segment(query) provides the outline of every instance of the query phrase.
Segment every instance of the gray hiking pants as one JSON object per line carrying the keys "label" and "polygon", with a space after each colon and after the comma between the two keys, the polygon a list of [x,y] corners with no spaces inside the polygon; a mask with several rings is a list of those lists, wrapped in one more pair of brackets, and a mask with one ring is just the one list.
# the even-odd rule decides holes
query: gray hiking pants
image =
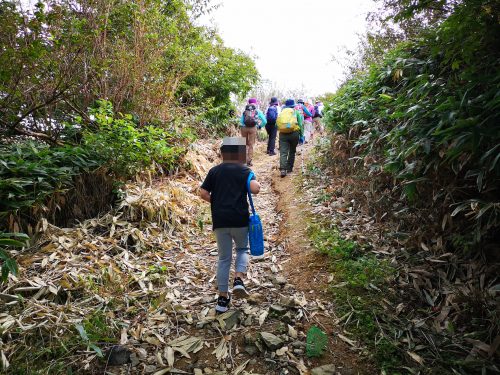
{"label": "gray hiking pants", "polygon": [[219,259],[218,261],[217,274],[217,278],[218,290],[221,292],[228,292],[229,286],[229,278],[232,259],[233,240],[236,246],[235,272],[246,273],[249,258],[248,235],[248,227],[242,227],[240,228],[219,228],[214,230],[217,242]]}

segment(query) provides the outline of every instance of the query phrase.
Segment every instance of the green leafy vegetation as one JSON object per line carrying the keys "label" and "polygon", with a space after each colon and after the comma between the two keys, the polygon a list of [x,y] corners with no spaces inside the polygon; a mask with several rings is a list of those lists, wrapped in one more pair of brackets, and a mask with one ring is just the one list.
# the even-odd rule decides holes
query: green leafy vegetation
{"label": "green leafy vegetation", "polygon": [[[356,153],[365,158],[368,169],[373,173],[386,172],[394,176],[394,187],[412,204],[419,206],[434,206],[438,212],[429,219],[438,221],[458,219],[464,223],[462,227],[454,225],[453,235],[463,234],[471,245],[491,240],[500,224],[500,211],[498,203],[500,180],[500,142],[498,100],[500,77],[497,66],[499,60],[498,49],[494,47],[500,34],[493,3],[481,1],[468,1],[457,8],[437,29],[428,31],[420,40],[403,43],[386,55],[383,61],[348,81],[329,102],[325,118],[332,131],[347,136]],[[432,199],[421,199],[432,195]]]}
{"label": "green leafy vegetation", "polygon": [[[187,0],[138,2],[133,0],[118,3],[110,1],[100,2],[53,0],[35,3],[33,7],[23,7],[15,1],[7,1],[0,4],[0,95],[0,228],[13,231],[34,227],[42,216],[53,222],[57,215],[62,223],[96,214],[113,203],[112,184],[116,185],[146,171],[149,175],[174,173],[183,167],[182,158],[195,136],[226,132],[233,107],[231,98],[244,96],[259,78],[253,59],[240,51],[226,47],[214,29],[195,24],[195,18],[211,10],[210,1],[196,2]],[[95,209],[78,207],[81,215],[69,211],[68,206],[75,207],[85,201],[85,195],[94,197],[101,196],[104,202],[93,202]]]}
{"label": "green leafy vegetation", "polygon": [[[347,136],[356,154],[364,157],[372,173],[385,172],[394,176],[394,186],[409,202],[419,206],[432,205],[440,211],[429,218],[440,222],[459,218],[470,244],[479,244],[483,239],[490,240],[500,224],[500,212],[497,200],[500,177],[499,149],[500,145],[498,99],[500,76],[495,68],[499,60],[498,50],[493,48],[500,33],[491,3],[472,1],[460,7],[435,30],[428,31],[420,40],[403,43],[394,50],[387,54],[383,62],[358,75],[344,85],[329,103],[326,120],[334,132]],[[460,235],[459,229],[455,225],[453,235]],[[427,195],[433,199],[424,199]]]}
{"label": "green leafy vegetation", "polygon": [[60,192],[71,185],[73,177],[96,168],[101,164],[93,152],[86,148],[70,146],[51,147],[47,145],[30,141],[5,145],[0,145],[0,172],[0,217],[4,218],[9,212],[27,208],[42,202],[50,195],[56,192]]}
{"label": "green leafy vegetation", "polygon": [[[498,243],[500,230],[500,137],[499,124],[500,54],[497,46],[500,34],[498,1],[477,0],[428,2],[424,0],[380,0],[386,9],[379,19],[384,27],[379,35],[373,33],[366,38],[367,47],[352,67],[347,80],[336,93],[325,95],[326,110],[324,119],[330,131],[331,141],[325,164],[335,177],[339,175],[359,184],[345,188],[340,194],[347,199],[356,199],[359,209],[372,216],[389,245],[391,256],[384,257],[395,264],[396,287],[386,282],[383,256],[365,257],[362,250],[342,242],[341,238],[327,223],[327,229],[313,229],[312,236],[317,248],[331,257],[335,285],[332,290],[346,326],[371,348],[378,363],[390,373],[403,372],[402,367],[417,366],[425,373],[482,373],[495,370],[495,355],[477,349],[473,342],[493,345],[500,332],[494,291],[498,272]],[[330,190],[317,199],[328,203]],[[366,278],[360,275],[353,280],[349,275],[358,273],[364,269]],[[358,257],[355,263],[346,262],[351,253]],[[422,328],[415,322],[433,322]]]}
{"label": "green leafy vegetation", "polygon": [[2,282],[6,281],[9,274],[17,275],[18,269],[16,262],[11,258],[7,252],[7,249],[11,247],[23,247],[29,238],[26,234],[22,233],[6,233],[0,232],[0,250],[1,272],[1,278]]}
{"label": "green leafy vegetation", "polygon": [[83,134],[83,143],[88,150],[92,150],[101,161],[102,165],[106,165],[113,174],[120,178],[128,178],[154,167],[159,168],[165,173],[171,172],[179,165],[179,161],[186,151],[185,144],[193,138],[188,132],[182,133],[165,129],[151,125],[141,126],[134,122],[131,115],[116,117],[110,102],[104,101],[99,101],[99,107],[90,110],[90,115],[94,120],[97,130],[87,131]]}
{"label": "green leafy vegetation", "polygon": [[383,312],[383,307],[380,303],[380,298],[391,298],[381,290],[386,290],[395,277],[395,271],[386,260],[379,259],[367,249],[362,248],[356,241],[343,239],[340,233],[333,225],[326,222],[312,223],[309,227],[309,235],[313,244],[317,250],[328,256],[333,277],[332,285],[330,289],[336,305],[338,315],[343,317],[341,321],[346,321],[345,328],[368,346],[369,350],[382,368],[393,370],[401,365],[403,361],[395,343],[380,335],[377,319]]}
{"label": "green leafy vegetation", "polygon": [[121,2],[103,1],[98,3],[84,0],[75,2],[53,0],[36,3],[34,7],[21,7],[14,0],[0,3],[0,46],[3,52],[0,59],[0,131],[3,135],[31,136],[50,142],[58,142],[64,128],[63,124],[78,115],[84,118],[83,126],[91,125],[85,115],[87,108],[93,106],[96,99],[107,98],[119,113],[133,113],[141,124],[168,124],[174,121],[183,121],[183,126],[200,127],[200,123],[195,121],[200,109],[206,114],[200,115],[208,121],[201,125],[221,129],[228,120],[231,106],[230,95],[244,96],[259,77],[252,59],[243,53],[224,46],[214,29],[195,25],[194,20],[199,14],[210,10],[209,2],[199,3],[186,0],[137,2],[132,0]]}

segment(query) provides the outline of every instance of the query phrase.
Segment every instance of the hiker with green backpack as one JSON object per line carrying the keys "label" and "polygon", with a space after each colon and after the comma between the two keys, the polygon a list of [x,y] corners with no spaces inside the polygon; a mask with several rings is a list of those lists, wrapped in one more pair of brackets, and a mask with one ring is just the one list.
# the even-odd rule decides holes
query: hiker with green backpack
{"label": "hiker with green backpack", "polygon": [[265,126],[267,122],[266,117],[258,108],[257,99],[255,98],[250,98],[243,112],[240,120],[241,130],[241,136],[246,139],[247,153],[247,165],[250,166],[252,165],[253,156],[254,152],[254,147],[257,137],[257,130]]}
{"label": "hiker with green backpack", "polygon": [[[252,194],[259,194],[260,186],[253,173],[246,165],[246,140],[241,137],[225,137],[221,149],[223,162],[210,169],[200,189],[200,197],[211,204],[212,221],[218,249],[217,281],[218,289],[218,297],[216,307],[216,313],[223,313],[228,310],[231,298],[229,291],[229,281],[232,259],[233,241],[236,247],[235,270],[232,292],[235,298],[242,298],[248,296],[243,280],[246,273],[249,259],[249,232],[250,234],[250,247],[255,243],[251,225],[255,222],[255,210],[252,203],[253,216],[249,216],[249,205],[247,199],[247,193],[250,199]],[[260,250],[263,250],[263,239],[260,238]]]}
{"label": "hiker with green backpack", "polygon": [[288,99],[277,119],[277,126],[279,134],[280,156],[280,173],[281,177],[285,177],[289,173],[293,171],[296,149],[298,144],[304,142],[304,135],[303,116],[296,108],[294,99]]}

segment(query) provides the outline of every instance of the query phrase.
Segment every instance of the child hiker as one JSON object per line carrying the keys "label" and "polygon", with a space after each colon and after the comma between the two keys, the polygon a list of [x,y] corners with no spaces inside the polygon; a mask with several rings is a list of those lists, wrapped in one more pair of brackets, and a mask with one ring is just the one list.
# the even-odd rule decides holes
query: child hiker
{"label": "child hiker", "polygon": [[[223,141],[221,151],[223,162],[210,170],[201,187],[200,192],[200,197],[211,204],[212,220],[218,248],[218,258],[217,274],[218,296],[216,308],[216,313],[222,313],[228,310],[231,297],[229,290],[229,281],[232,258],[233,240],[236,246],[235,275],[232,291],[235,298],[240,298],[248,295],[243,282],[243,278],[247,270],[249,255],[248,239],[249,207],[247,200],[247,181],[251,171],[246,165],[246,139],[241,137],[226,137]],[[260,190],[260,186],[253,176],[250,185],[250,193],[257,194]]]}

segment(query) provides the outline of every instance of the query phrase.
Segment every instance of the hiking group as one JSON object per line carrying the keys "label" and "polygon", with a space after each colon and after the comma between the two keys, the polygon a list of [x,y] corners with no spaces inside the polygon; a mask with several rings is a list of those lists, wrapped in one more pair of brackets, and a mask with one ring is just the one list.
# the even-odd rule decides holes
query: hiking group
{"label": "hiking group", "polygon": [[[275,148],[276,138],[279,132],[280,172],[282,177],[293,171],[296,149],[298,145],[312,140],[315,130],[322,132],[321,121],[321,103],[317,102],[315,107],[298,99],[297,105],[293,99],[286,100],[284,105],[280,106],[278,99],[273,96],[265,115],[259,110],[256,98],[250,98],[241,117],[241,137],[225,137],[221,147],[222,163],[210,169],[200,188],[200,197],[210,203],[213,227],[218,249],[218,261],[216,275],[218,295],[215,309],[216,313],[224,313],[229,309],[231,294],[229,290],[231,269],[233,254],[233,241],[235,246],[234,278],[232,288],[232,295],[236,298],[243,298],[249,296],[243,280],[247,270],[249,259],[249,235],[252,249],[256,236],[260,241],[263,249],[263,241],[262,228],[253,206],[251,194],[259,194],[260,185],[250,168],[252,161],[258,129],[265,127],[268,134],[267,154],[271,156],[276,155]],[[253,214],[250,218],[247,194],[252,206]],[[257,217],[258,226],[253,221]]]}
{"label": "hiking group", "polygon": [[275,149],[277,136],[279,133],[279,149],[280,153],[279,162],[280,176],[284,177],[293,171],[295,159],[296,149],[299,144],[307,143],[313,140],[315,132],[322,133],[323,129],[321,123],[323,104],[317,100],[313,106],[311,99],[305,102],[301,98],[296,102],[292,99],[287,99],[282,107],[277,98],[272,96],[265,115],[259,108],[257,98],[250,98],[241,116],[240,123],[241,136],[246,139],[247,153],[247,165],[252,166],[255,145],[257,137],[257,131],[264,127],[268,135],[267,150],[267,154],[271,156],[276,155]]}

